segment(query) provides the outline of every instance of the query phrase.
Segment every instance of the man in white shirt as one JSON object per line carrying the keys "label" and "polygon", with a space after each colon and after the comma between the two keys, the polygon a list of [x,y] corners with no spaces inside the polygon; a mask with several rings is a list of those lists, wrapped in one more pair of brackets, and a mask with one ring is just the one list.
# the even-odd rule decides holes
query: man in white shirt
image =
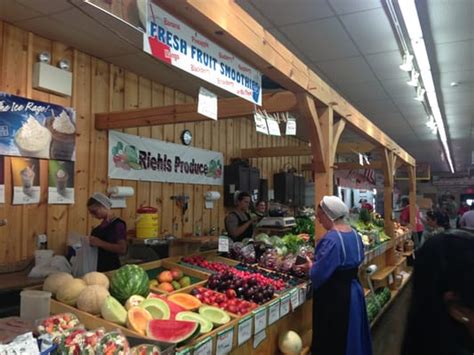
{"label": "man in white shirt", "polygon": [[460,223],[461,228],[472,229],[474,229],[474,203],[472,203],[469,211],[465,212],[461,218]]}

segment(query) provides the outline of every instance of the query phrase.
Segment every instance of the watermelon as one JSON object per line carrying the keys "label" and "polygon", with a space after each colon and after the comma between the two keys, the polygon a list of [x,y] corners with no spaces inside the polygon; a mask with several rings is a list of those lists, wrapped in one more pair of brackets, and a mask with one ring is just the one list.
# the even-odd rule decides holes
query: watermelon
{"label": "watermelon", "polygon": [[199,332],[200,327],[199,322],[193,321],[164,320],[157,319],[153,319],[148,322],[147,332],[147,336],[159,341],[176,344],[179,344],[184,342],[193,336],[200,333]]}
{"label": "watermelon", "polygon": [[149,292],[149,282],[147,274],[140,266],[134,265],[124,265],[113,274],[110,285],[110,294],[113,296],[123,304],[133,295],[139,295],[146,297]]}

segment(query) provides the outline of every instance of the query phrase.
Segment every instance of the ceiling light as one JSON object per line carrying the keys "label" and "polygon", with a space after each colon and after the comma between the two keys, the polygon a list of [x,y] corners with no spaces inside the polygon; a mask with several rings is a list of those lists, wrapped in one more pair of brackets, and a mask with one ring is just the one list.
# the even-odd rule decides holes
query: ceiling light
{"label": "ceiling light", "polygon": [[420,74],[415,70],[412,70],[411,73],[411,79],[408,81],[407,82],[408,85],[415,87],[417,87],[419,82],[418,79]]}
{"label": "ceiling light", "polygon": [[38,54],[38,58],[39,62],[40,62],[44,63],[49,64],[51,60],[51,56],[49,52],[45,51],[42,52]]}
{"label": "ceiling light", "polygon": [[413,70],[413,55],[407,53],[406,52],[403,58],[403,63],[398,67],[403,71],[404,71],[408,72]]}
{"label": "ceiling light", "polygon": [[409,33],[411,39],[422,38],[423,34],[419,20],[417,12],[416,5],[414,0],[398,0],[398,4],[400,8],[405,25]]}
{"label": "ceiling light", "polygon": [[424,101],[424,96],[426,91],[423,87],[419,86],[418,85],[417,90],[416,97],[414,99],[418,101]]}
{"label": "ceiling light", "polygon": [[450,83],[450,86],[452,87],[456,87],[460,84],[458,82],[454,81]]}

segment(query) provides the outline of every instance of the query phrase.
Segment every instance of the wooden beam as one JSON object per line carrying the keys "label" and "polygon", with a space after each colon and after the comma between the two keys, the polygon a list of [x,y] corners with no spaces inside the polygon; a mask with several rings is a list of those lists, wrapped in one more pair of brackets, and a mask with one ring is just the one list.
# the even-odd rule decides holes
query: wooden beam
{"label": "wooden beam", "polygon": [[334,125],[333,132],[334,135],[331,150],[331,160],[329,163],[330,166],[332,166],[334,162],[336,155],[338,144],[341,136],[345,127],[346,123],[343,119],[341,119]]}
{"label": "wooden beam", "polygon": [[361,142],[357,143],[342,143],[338,145],[336,151],[338,154],[359,153],[366,153],[370,152],[376,148],[377,147],[373,144],[369,142]]}
{"label": "wooden beam", "polygon": [[283,146],[281,147],[269,147],[255,148],[241,149],[240,154],[240,158],[257,158],[270,157],[293,156],[305,156],[312,155],[311,147],[307,146]]}
{"label": "wooden beam", "polygon": [[234,1],[210,0],[185,0],[181,1],[163,0],[154,0],[161,6],[189,24],[195,29],[232,52],[237,54],[249,63],[255,66],[265,74],[289,90],[296,92],[308,92],[325,105],[335,104],[334,109],[338,115],[345,118],[349,124],[364,136],[396,153],[399,157],[410,165],[415,165],[415,160],[388,136],[333,89],[297,57],[292,53],[269,32],[265,29]]}
{"label": "wooden beam", "polygon": [[416,208],[417,210],[416,201],[416,166],[408,166],[409,184],[409,214],[410,226],[412,230],[412,231],[416,231]]}
{"label": "wooden beam", "polygon": [[352,162],[348,162],[334,163],[333,168],[336,170],[350,170],[367,169],[371,169],[378,170],[383,168],[383,162],[381,161],[372,161],[371,160],[370,165],[364,165],[362,166],[358,163]]}
{"label": "wooden beam", "polygon": [[392,221],[393,205],[394,174],[395,156],[393,152],[386,149],[385,148],[384,153],[383,169],[384,173],[384,228],[387,235],[393,238],[394,236],[394,226]]}
{"label": "wooden beam", "polygon": [[[116,129],[159,125],[203,121],[208,121],[208,118],[197,113],[197,103],[189,103],[187,104],[179,104],[167,106],[106,113],[97,113],[95,116],[96,124],[96,129]],[[218,111],[219,119],[239,118],[252,115],[255,109],[255,105],[240,98],[226,98],[218,100]],[[293,111],[297,109],[297,102],[294,93],[286,92],[277,92],[264,95],[262,100],[263,106],[261,107],[269,113]]]}

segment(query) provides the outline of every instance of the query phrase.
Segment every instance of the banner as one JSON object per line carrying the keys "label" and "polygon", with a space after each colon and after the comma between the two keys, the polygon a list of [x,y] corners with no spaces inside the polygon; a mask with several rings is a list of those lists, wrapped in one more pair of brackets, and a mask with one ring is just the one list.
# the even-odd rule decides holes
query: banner
{"label": "banner", "polygon": [[49,160],[48,169],[48,204],[74,204],[74,163],[65,161]]}
{"label": "banner", "polygon": [[201,79],[257,105],[261,105],[262,96],[261,79],[261,73],[248,65],[235,56],[214,43],[156,5],[150,2],[147,13],[146,34],[144,34],[144,51],[166,63],[179,68]]}
{"label": "banner", "polygon": [[8,155],[48,159],[75,160],[75,137],[76,133],[75,118],[75,113],[73,109],[4,93],[0,93],[0,155]]}
{"label": "banner", "polygon": [[110,178],[117,179],[182,183],[214,185],[223,185],[223,153],[165,142],[157,140],[130,135],[110,130],[109,135],[108,174]]}

